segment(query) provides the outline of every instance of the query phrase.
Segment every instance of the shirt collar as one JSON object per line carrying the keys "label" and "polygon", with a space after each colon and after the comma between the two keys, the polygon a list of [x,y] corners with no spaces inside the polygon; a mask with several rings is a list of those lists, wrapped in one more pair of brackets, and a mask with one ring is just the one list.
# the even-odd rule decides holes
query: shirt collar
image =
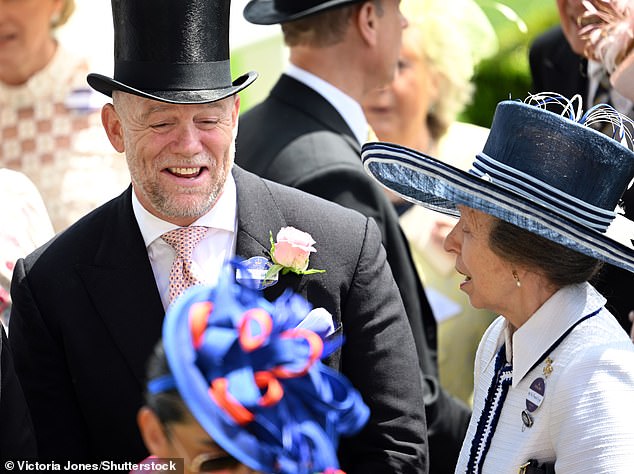
{"label": "shirt collar", "polygon": [[[628,115],[631,113],[633,101],[624,96],[612,87],[609,83],[609,75],[602,64],[593,60],[588,60],[587,71],[589,80],[588,89],[588,97],[592,97],[594,101],[599,85],[600,81],[606,81],[608,92],[608,97],[609,101],[614,108],[621,113]],[[585,108],[588,109],[592,106],[592,103],[588,103]]]}
{"label": "shirt collar", "polygon": [[361,144],[367,141],[369,127],[361,106],[358,102],[331,84],[325,81],[319,77],[289,62],[285,71],[287,75],[303,83],[317,92],[321,95],[334,107],[351,129],[357,141]]}
{"label": "shirt collar", "polygon": [[587,73],[589,77],[598,81],[605,75],[606,75],[606,71],[602,64],[599,62],[591,60],[588,60],[587,67]]}
{"label": "shirt collar", "polygon": [[513,387],[517,386],[543,354],[550,348],[565,331],[585,316],[603,307],[606,301],[588,282],[583,284],[570,285],[560,289],[543,304],[521,327],[511,334],[507,321],[504,330],[507,352],[507,356],[512,353],[513,377]]}
{"label": "shirt collar", "polygon": [[[237,209],[237,196],[235,182],[231,173],[229,173],[222,192],[211,210],[191,224],[193,226],[201,226],[233,232],[235,232]],[[132,193],[132,201],[133,211],[138,224],[146,246],[147,247],[158,238],[169,231],[180,227],[154,216],[141,205],[134,191]]]}

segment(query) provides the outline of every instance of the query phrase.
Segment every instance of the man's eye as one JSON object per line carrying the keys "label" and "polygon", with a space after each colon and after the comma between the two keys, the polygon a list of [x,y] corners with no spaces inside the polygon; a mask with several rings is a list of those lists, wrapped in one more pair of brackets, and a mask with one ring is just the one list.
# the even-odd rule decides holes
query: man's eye
{"label": "man's eye", "polygon": [[156,129],[160,129],[168,127],[168,126],[172,124],[168,122],[160,122],[151,125],[151,128]]}
{"label": "man's eye", "polygon": [[220,121],[220,119],[218,118],[209,118],[205,119],[202,119],[198,121],[198,123],[204,126],[213,126],[217,125]]}

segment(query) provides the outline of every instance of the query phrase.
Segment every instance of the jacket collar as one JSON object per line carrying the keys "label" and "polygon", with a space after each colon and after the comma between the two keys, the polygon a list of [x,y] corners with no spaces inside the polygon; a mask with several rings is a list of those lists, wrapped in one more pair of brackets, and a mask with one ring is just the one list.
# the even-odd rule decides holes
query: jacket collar
{"label": "jacket collar", "polygon": [[518,385],[544,353],[569,329],[585,316],[593,313],[605,305],[605,300],[588,282],[576,285],[570,285],[559,290],[550,298],[518,329],[511,336],[507,326],[505,331],[506,346],[512,350],[513,379],[513,388]]}
{"label": "jacket collar", "polygon": [[343,135],[347,142],[355,149],[357,153],[360,153],[361,147],[350,127],[336,109],[321,95],[316,91],[305,84],[283,73],[271,91],[271,96],[280,101],[294,108],[318,121],[325,130],[330,130],[336,133]]}

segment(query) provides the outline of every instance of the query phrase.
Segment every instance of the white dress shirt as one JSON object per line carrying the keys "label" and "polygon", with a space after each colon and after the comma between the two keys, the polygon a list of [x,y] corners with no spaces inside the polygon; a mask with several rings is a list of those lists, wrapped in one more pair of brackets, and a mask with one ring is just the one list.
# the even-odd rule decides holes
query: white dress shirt
{"label": "white dress shirt", "polygon": [[[588,84],[588,95],[584,104],[584,110],[591,108],[594,103],[601,79],[606,74],[603,65],[600,63],[592,60],[588,60],[587,73],[589,79]],[[631,117],[632,115],[633,102],[610,86],[608,91],[609,95],[608,99],[615,109],[621,113]]]}
{"label": "white dress shirt", "polygon": [[[209,231],[203,239],[195,248],[192,255],[192,273],[201,282],[212,285],[216,283],[220,271],[224,263],[235,255],[237,220],[237,196],[235,183],[233,176],[229,174],[222,193],[211,210],[190,225],[208,227]],[[140,203],[133,191],[132,196],[133,210],[146,246],[157,285],[164,308],[167,309],[169,302],[169,275],[172,264],[176,257],[176,250],[160,237],[167,232],[179,227],[160,219],[148,212]]]}
{"label": "white dress shirt", "polygon": [[[500,317],[492,324],[484,335],[476,356],[474,404],[473,413],[455,473],[466,473],[473,438],[483,439],[476,430],[481,412],[486,411],[485,402],[494,373],[495,358],[499,348],[505,342],[507,358],[513,365],[512,383],[500,412],[498,422],[480,472],[487,474],[517,474],[520,466],[529,460],[554,461],[556,474],[632,474],[634,466],[634,345],[612,315],[603,307],[606,300],[588,283],[564,287],[546,301],[531,318],[511,335],[504,318]],[[522,419],[530,386],[539,376],[545,379],[545,390],[541,404],[532,414],[533,425],[526,428]],[[594,312],[598,313],[581,322],[557,345],[559,338],[578,321]],[[540,360],[547,355],[551,360],[552,372],[546,377],[543,371],[547,363]]]}
{"label": "white dress shirt", "polygon": [[306,85],[317,92],[335,108],[350,128],[358,142],[361,144],[367,141],[369,127],[362,108],[358,102],[328,82],[313,74],[290,63],[289,63],[285,71],[287,75]]}

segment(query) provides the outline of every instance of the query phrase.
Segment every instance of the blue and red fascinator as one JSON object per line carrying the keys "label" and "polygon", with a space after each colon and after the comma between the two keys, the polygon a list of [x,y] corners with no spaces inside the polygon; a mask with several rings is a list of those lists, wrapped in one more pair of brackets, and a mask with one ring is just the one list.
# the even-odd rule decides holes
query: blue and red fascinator
{"label": "blue and red fascinator", "polygon": [[346,378],[319,361],[341,346],[343,339],[327,340],[325,330],[313,330],[303,322],[312,306],[302,297],[288,290],[272,303],[264,299],[260,291],[235,283],[235,262],[225,267],[215,287],[198,286],[190,288],[168,308],[163,327],[163,346],[173,376],[149,381],[148,390],[154,393],[176,388],[194,417],[216,442],[231,455],[253,469],[270,473],[311,474],[318,472],[339,472],[336,452],[340,435],[351,435],[359,431],[369,419],[369,409]]}

